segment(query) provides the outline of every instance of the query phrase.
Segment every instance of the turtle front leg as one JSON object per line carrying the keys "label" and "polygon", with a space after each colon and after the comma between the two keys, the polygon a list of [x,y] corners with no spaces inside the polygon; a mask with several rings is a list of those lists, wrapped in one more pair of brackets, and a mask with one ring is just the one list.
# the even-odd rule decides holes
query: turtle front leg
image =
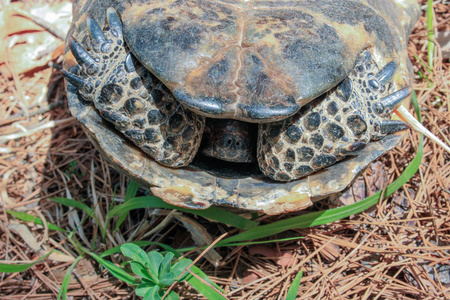
{"label": "turtle front leg", "polygon": [[73,38],[69,38],[69,46],[78,64],[79,74],[63,71],[65,78],[76,87],[83,98],[88,101],[92,101],[102,117],[111,123],[130,140],[158,162],[164,165],[172,167],[180,167],[188,165],[193,159],[199,148],[205,124],[205,118],[185,109],[175,99],[170,91],[155,77],[147,70],[142,67],[135,68],[132,55],[126,51],[122,34],[122,25],[119,17],[115,10],[111,8],[107,10],[107,25],[103,31],[96,21],[88,18],[87,23],[90,38],[84,47]]}
{"label": "turtle front leg", "polygon": [[408,125],[403,121],[390,120],[390,115],[403,99],[408,97],[412,90],[409,86],[394,92],[391,82],[398,65],[393,60],[381,69],[378,68],[369,51],[365,51],[351,74],[336,88],[323,97],[320,97],[301,109],[298,114],[279,122],[259,125],[258,136],[258,161],[260,168],[265,175],[277,181],[286,181],[298,179],[321,169],[327,167],[365,147],[372,140],[380,139],[389,134],[407,129]]}

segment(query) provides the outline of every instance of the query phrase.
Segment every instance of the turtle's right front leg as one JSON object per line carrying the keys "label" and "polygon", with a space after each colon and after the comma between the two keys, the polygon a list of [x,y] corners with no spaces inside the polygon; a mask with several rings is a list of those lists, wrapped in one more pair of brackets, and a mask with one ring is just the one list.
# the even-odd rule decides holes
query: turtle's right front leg
{"label": "turtle's right front leg", "polygon": [[164,165],[172,167],[180,167],[188,165],[197,153],[205,125],[205,118],[190,111],[181,106],[166,87],[148,71],[143,69],[136,70],[133,61],[132,55],[126,51],[122,34],[122,25],[119,17],[114,9],[110,8],[106,11],[108,25],[103,31],[96,21],[88,18],[87,22],[90,39],[87,39],[86,49],[72,37],[69,41],[71,50],[81,69],[80,76],[70,72],[63,71],[65,78],[78,89],[80,94],[85,100],[92,101],[102,117],[110,122],[130,140],[158,162]]}

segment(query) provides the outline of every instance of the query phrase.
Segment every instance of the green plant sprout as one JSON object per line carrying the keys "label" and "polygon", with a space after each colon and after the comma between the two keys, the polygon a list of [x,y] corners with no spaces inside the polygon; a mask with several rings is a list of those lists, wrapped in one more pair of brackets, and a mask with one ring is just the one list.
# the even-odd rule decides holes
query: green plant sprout
{"label": "green plant sprout", "polygon": [[174,256],[173,252],[167,252],[164,256],[155,250],[147,253],[138,246],[132,243],[128,243],[121,246],[120,248],[123,255],[131,259],[129,263],[132,270],[137,276],[141,277],[141,281],[135,291],[136,295],[143,297],[144,300],[158,300],[164,298],[170,300],[180,299],[178,295],[173,291],[170,291],[166,294],[168,288],[174,283],[184,281],[189,274],[187,271],[188,267],[192,264],[192,260],[183,258],[172,264]]}

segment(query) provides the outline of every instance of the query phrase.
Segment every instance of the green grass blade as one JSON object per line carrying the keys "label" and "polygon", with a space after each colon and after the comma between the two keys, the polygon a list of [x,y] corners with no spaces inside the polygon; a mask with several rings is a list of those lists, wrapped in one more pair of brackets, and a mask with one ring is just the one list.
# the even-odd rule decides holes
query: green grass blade
{"label": "green grass blade", "polygon": [[64,198],[49,198],[53,201],[61,204],[66,206],[76,208],[85,212],[89,217],[93,217],[94,215],[94,210],[89,207],[83,203],[80,202],[72,199]]}
{"label": "green grass blade", "polygon": [[116,206],[108,213],[107,218],[109,219],[129,212],[130,210],[142,208],[159,208],[174,209],[185,212],[190,213],[210,219],[236,227],[242,229],[247,229],[256,227],[258,223],[251,221],[232,213],[219,208],[213,207],[203,210],[197,210],[189,209],[173,206],[154,196],[148,196],[144,197],[138,197],[130,200],[123,204]]}
{"label": "green grass blade", "polygon": [[434,29],[433,27],[434,19],[433,0],[428,0],[427,3],[427,29],[428,43],[427,47],[428,51],[428,62],[429,66],[432,70],[433,67],[434,61],[435,46],[434,37]]}
{"label": "green grass blade", "polygon": [[50,255],[53,251],[51,251],[46,254],[37,260],[31,263],[23,264],[12,264],[0,263],[0,273],[12,273],[23,272],[25,271],[36,264],[40,263],[42,261]]}
{"label": "green grass blade", "polygon": [[130,181],[130,183],[127,188],[124,201],[126,202],[131,199],[135,198],[138,190],[139,189],[139,185],[138,183],[134,181]]}
{"label": "green grass blade", "polygon": [[70,275],[72,274],[74,268],[83,257],[84,256],[79,256],[72,264],[69,268],[66,273],[59,292],[57,300],[61,299],[65,300],[66,299],[68,287],[70,279]]}
{"label": "green grass blade", "polygon": [[98,255],[92,252],[85,249],[83,249],[84,252],[93,258],[100,264],[108,270],[113,276],[122,281],[132,285],[136,283],[138,279],[128,273],[123,269],[117,266],[113,263],[104,259]]}
{"label": "green grass blade", "polygon": [[[39,225],[44,225],[43,220],[28,213],[22,212],[7,210],[6,212],[12,216],[18,219],[26,222],[30,222]],[[47,227],[51,230],[63,232],[67,232],[66,230],[50,223],[46,222]]]}
{"label": "green grass blade", "polygon": [[[137,192],[139,188],[139,184],[133,181],[130,181],[130,183],[127,188],[127,190],[125,196],[124,203],[136,197]],[[124,221],[126,218],[128,214],[128,212],[119,216],[116,225],[114,229],[114,231],[117,231],[120,226]]]}
{"label": "green grass blade", "polygon": [[[276,239],[260,241],[249,241],[233,243],[229,243],[220,246],[228,247],[247,246],[264,244],[281,243],[302,239],[304,238],[303,236],[299,236],[297,237],[293,237],[280,239]],[[190,247],[182,248],[175,250],[181,253],[193,251],[193,250],[198,249],[202,250],[207,248],[209,245],[198,248],[199,247]]]}
{"label": "green grass blade", "polygon": [[93,217],[96,222],[99,226],[103,240],[105,239],[106,232],[106,228],[102,228],[101,223],[95,214],[95,211],[88,206],[83,203],[76,200],[65,198],[50,198],[50,200],[61,204],[66,206],[76,208],[86,213],[88,218],[89,217]]}
{"label": "green grass blade", "polygon": [[[199,279],[192,275],[189,275],[186,279],[186,280],[191,286],[205,297],[210,300],[224,300],[228,299],[224,297],[213,288],[210,285],[206,284]],[[206,274],[197,267],[193,266],[191,270],[192,272],[213,286],[218,290],[222,292],[222,290],[216,284],[212,282]]]}
{"label": "green grass blade", "polygon": [[288,300],[293,300],[297,299],[297,295],[300,284],[301,279],[303,275],[303,270],[301,270],[295,277],[291,285],[288,290],[288,292],[285,299]]}

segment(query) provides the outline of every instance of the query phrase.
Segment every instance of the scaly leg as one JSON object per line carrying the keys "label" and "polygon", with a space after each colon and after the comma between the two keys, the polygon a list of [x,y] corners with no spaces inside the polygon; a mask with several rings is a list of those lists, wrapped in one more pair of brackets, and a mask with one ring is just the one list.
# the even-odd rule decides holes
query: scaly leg
{"label": "scaly leg", "polygon": [[122,34],[122,25],[119,17],[114,9],[110,8],[107,12],[107,20],[108,24],[103,31],[94,19],[87,19],[89,35],[85,48],[73,38],[69,39],[69,45],[72,52],[79,65],[80,74],[62,71],[68,82],[76,87],[83,98],[88,101],[92,101],[102,117],[111,123],[130,140],[158,162],[164,165],[172,167],[180,167],[188,165],[196,154],[200,145],[205,123],[205,118],[190,111],[181,106],[163,84],[147,70],[142,67],[136,68],[132,56],[126,49]]}

